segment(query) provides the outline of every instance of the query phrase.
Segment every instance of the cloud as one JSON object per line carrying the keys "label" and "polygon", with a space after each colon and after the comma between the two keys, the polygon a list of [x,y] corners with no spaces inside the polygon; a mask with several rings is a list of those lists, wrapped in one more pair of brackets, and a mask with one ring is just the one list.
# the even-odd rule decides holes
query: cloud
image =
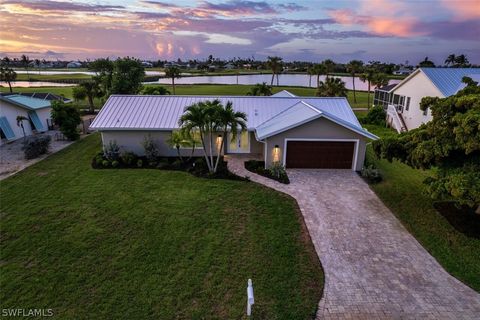
{"label": "cloud", "polygon": [[258,14],[256,13],[265,14],[274,14],[278,11],[272,6],[266,2],[260,2],[244,0],[232,0],[222,3],[216,4],[206,1],[200,4],[200,8],[217,13],[228,16],[236,14],[249,15]]}
{"label": "cloud", "polygon": [[453,13],[456,18],[461,19],[480,19],[480,3],[476,0],[458,0],[454,1],[450,0],[441,0],[441,5],[448,9],[449,11]]}
{"label": "cloud", "polygon": [[122,9],[126,8],[124,6],[116,5],[99,5],[82,3],[78,3],[48,0],[44,1],[14,0],[5,0],[0,4],[7,5],[14,5],[33,10],[44,11],[65,11],[88,12],[94,12],[113,11]]}

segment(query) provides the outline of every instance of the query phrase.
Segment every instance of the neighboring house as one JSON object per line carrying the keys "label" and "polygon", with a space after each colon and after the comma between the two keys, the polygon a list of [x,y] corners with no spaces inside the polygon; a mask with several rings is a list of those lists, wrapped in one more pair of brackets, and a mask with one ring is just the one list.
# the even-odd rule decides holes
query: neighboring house
{"label": "neighboring house", "polygon": [[389,104],[391,103],[390,98],[390,90],[391,92],[393,88],[395,88],[397,84],[390,84],[379,88],[375,88],[374,95],[373,105],[376,106],[381,106],[386,110]]}
{"label": "neighboring house", "polygon": [[[101,132],[104,147],[114,141],[125,151],[130,151],[140,155],[144,154],[142,143],[148,135],[157,143],[161,156],[176,156],[176,150],[165,143],[173,131],[179,129],[178,121],[188,106],[201,101],[219,99],[224,106],[228,101],[232,102],[234,110],[246,113],[248,130],[237,136],[233,141],[229,134],[226,141],[221,142],[221,137],[214,138],[216,144],[224,143],[225,154],[261,154],[268,167],[274,162],[279,162],[289,168],[331,168],[361,170],[364,162],[366,142],[378,138],[362,128],[346,98],[297,97],[284,91],[281,95],[267,97],[257,96],[148,96],[111,95],[95,119],[90,128]],[[203,151],[200,146],[195,152],[195,156],[203,156]]]}
{"label": "neighboring house", "polygon": [[82,63],[77,61],[71,61],[73,62],[69,62],[66,66],[68,68],[80,68],[82,67]]}
{"label": "neighboring house", "polygon": [[153,64],[151,62],[147,61],[142,61],[141,63],[143,67],[149,68],[153,67]]}
{"label": "neighboring house", "polygon": [[396,75],[408,75],[412,73],[413,71],[413,70],[405,68],[401,68],[398,70],[393,71],[393,74]]}
{"label": "neighboring house", "polygon": [[387,112],[387,123],[399,132],[406,131],[417,128],[432,119],[431,111],[428,109],[423,112],[420,108],[420,103],[423,97],[437,97],[444,98],[455,94],[465,86],[461,79],[466,76],[472,78],[476,81],[480,81],[480,68],[418,68],[409,76],[396,85],[394,88],[389,91],[389,102]]}
{"label": "neighboring house", "polygon": [[236,68],[234,64],[230,62],[223,66],[224,69],[228,70],[232,70]]}
{"label": "neighboring house", "polygon": [[61,99],[66,102],[71,101],[59,96],[47,93],[35,93],[7,94],[0,94],[0,132],[1,140],[0,144],[17,140],[24,137],[23,131],[21,127],[17,125],[17,117],[22,116],[28,119],[23,121],[23,124],[26,136],[39,132],[45,132],[52,126],[51,115],[51,101]]}

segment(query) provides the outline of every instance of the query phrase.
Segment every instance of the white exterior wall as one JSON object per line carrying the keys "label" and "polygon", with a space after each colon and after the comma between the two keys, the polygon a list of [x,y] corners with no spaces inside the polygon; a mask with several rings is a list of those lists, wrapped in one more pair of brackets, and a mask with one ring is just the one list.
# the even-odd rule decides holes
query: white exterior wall
{"label": "white exterior wall", "polygon": [[423,112],[420,108],[420,103],[423,97],[444,97],[441,93],[422,71],[420,71],[402,85],[393,91],[391,94],[403,95],[403,96],[411,98],[408,112],[404,107],[402,114],[403,118],[408,130],[417,128],[421,125],[432,120],[431,110],[428,110],[427,115],[423,115]]}
{"label": "white exterior wall", "polygon": [[[0,117],[6,117],[9,124],[11,128],[15,135],[15,139],[9,140],[11,141],[23,138],[23,132],[21,127],[17,126],[17,122],[16,120],[17,116],[23,116],[29,119],[28,110],[11,104],[0,100]],[[23,121],[25,132],[27,136],[32,134],[32,129],[29,121]]]}
{"label": "white exterior wall", "polygon": [[49,106],[48,108],[44,108],[37,110],[36,111],[37,114],[46,132],[47,130],[48,132],[48,124],[47,120],[50,119],[51,119],[51,109]]}

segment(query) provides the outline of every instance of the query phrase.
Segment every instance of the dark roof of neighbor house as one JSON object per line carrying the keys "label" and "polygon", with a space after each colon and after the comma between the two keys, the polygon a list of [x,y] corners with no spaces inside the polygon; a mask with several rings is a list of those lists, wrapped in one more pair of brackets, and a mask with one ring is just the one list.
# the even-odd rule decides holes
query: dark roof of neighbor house
{"label": "dark roof of neighbor house", "polygon": [[[111,95],[91,125],[91,129],[102,131],[109,130],[173,130],[179,128],[178,120],[188,106],[202,101],[218,99],[224,105],[228,102],[232,102],[234,110],[247,113],[247,126],[250,131],[256,130],[262,124],[272,119],[275,123],[272,127],[277,131],[291,126],[295,123],[300,124],[295,113],[290,112],[291,117],[278,117],[274,121],[274,117],[300,103],[305,107],[311,110],[315,110],[315,115],[322,115],[341,125],[372,139],[378,138],[362,128],[346,98],[335,97],[331,98],[284,96],[280,97],[270,96],[180,96],[118,95]],[[270,130],[264,130],[263,135],[268,135]],[[305,110],[302,106],[298,111]]]}
{"label": "dark roof of neighbor house", "polygon": [[376,89],[376,90],[388,92],[390,91],[398,85],[396,84],[388,84],[390,85],[383,86],[379,88]]}

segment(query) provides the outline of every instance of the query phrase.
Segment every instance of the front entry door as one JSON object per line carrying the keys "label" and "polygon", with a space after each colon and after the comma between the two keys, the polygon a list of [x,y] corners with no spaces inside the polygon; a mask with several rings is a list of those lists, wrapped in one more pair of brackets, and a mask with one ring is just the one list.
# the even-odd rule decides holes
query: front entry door
{"label": "front entry door", "polygon": [[232,141],[232,137],[230,133],[228,135],[228,153],[249,153],[250,151],[249,131],[244,131],[240,134],[236,134],[238,135]]}

